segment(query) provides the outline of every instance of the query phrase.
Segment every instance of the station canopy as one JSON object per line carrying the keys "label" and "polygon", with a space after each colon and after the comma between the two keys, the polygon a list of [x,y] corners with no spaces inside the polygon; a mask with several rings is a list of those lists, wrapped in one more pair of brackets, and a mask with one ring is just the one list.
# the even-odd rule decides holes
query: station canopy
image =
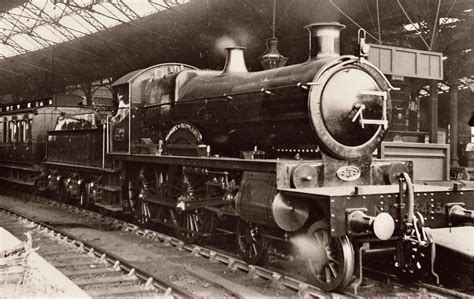
{"label": "station canopy", "polygon": [[[237,45],[246,47],[246,59],[250,70],[258,70],[260,66],[256,58],[266,50],[265,41],[274,34],[279,40],[279,51],[289,58],[288,64],[304,61],[307,56],[307,34],[302,28],[305,24],[321,21],[339,21],[349,28],[343,32],[343,40],[354,40],[360,27],[367,30],[369,42],[398,45],[442,52],[449,56],[449,52],[472,51],[474,5],[473,0],[238,0],[0,0],[0,94],[12,94],[14,99],[47,95],[62,90],[68,86],[114,80],[129,72],[163,62],[176,62],[189,64],[201,68],[220,68],[224,63],[223,47]],[[439,22],[429,23],[435,17]],[[447,36],[451,38],[450,42],[445,42]]]}
{"label": "station canopy", "polygon": [[2,44],[0,44],[0,52],[2,58],[18,55],[74,40],[84,36],[90,35],[117,25],[131,22],[165,9],[169,9],[186,2],[186,0],[174,1],[144,0],[135,0],[126,2],[115,0],[110,1],[70,0],[9,0],[0,6],[2,14],[0,21]]}

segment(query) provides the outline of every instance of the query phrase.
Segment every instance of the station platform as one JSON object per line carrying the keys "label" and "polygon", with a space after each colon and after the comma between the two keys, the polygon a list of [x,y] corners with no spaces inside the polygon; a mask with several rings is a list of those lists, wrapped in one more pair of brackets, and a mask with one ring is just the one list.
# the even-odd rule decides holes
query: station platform
{"label": "station platform", "polygon": [[91,297],[34,251],[31,240],[23,242],[14,236],[2,227],[0,228],[0,297],[5,298],[31,298],[35,297],[48,298],[89,298]]}
{"label": "station platform", "polygon": [[431,232],[437,246],[449,251],[453,254],[472,262],[474,261],[474,227],[470,226],[466,226],[462,227],[458,227],[437,229],[432,229]]}

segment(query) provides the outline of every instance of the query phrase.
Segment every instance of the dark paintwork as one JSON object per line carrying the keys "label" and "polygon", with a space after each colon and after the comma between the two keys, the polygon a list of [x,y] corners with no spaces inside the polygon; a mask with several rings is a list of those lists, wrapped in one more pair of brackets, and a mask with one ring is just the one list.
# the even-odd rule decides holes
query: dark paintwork
{"label": "dark paintwork", "polygon": [[[132,141],[137,143],[142,136],[150,137],[154,143],[163,140],[173,125],[184,122],[190,123],[198,129],[203,136],[203,143],[211,146],[213,154],[219,154],[225,156],[238,156],[241,151],[251,150],[256,146],[270,154],[281,148],[294,147],[324,142],[322,133],[315,132],[309,109],[309,94],[310,86],[321,69],[331,64],[338,65],[341,58],[330,58],[310,61],[300,64],[265,71],[248,73],[230,73],[222,75],[214,71],[187,70],[177,75],[169,76],[159,80],[171,96],[169,103],[149,106],[147,99],[142,99],[145,103],[134,105],[132,124]],[[327,123],[328,130],[342,147],[353,148],[366,144],[375,144],[379,141],[372,137],[384,134],[375,126],[370,126],[363,129],[357,122],[351,122],[356,111],[353,107],[356,102],[364,102],[368,108],[365,117],[381,119],[381,100],[372,96],[360,96],[357,92],[361,90],[385,90],[386,87],[382,77],[374,72],[369,73],[354,63],[336,73],[336,84],[330,84],[332,78],[325,79],[321,84],[329,84],[329,89],[325,91],[321,107],[313,108],[320,109],[323,120]],[[123,120],[118,126],[126,127],[128,120]],[[177,87],[174,81],[185,78]],[[178,98],[174,98],[174,88],[177,88]],[[329,146],[325,146],[326,150],[331,153]],[[349,77],[340,74],[350,73]]]}
{"label": "dark paintwork", "polygon": [[[47,154],[47,161],[68,164],[97,167],[102,167],[104,150],[103,135],[103,131],[102,127],[94,129],[72,130],[50,131],[48,133]],[[111,158],[106,158],[107,165],[111,164]]]}

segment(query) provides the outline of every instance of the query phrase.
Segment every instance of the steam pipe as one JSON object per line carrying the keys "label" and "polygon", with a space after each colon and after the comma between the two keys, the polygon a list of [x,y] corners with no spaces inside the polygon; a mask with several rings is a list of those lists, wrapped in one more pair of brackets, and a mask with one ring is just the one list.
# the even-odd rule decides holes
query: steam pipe
{"label": "steam pipe", "polygon": [[414,194],[413,185],[410,177],[408,173],[404,172],[403,171],[402,176],[405,181],[407,185],[408,201],[408,211],[407,220],[408,222],[412,222],[414,218]]}

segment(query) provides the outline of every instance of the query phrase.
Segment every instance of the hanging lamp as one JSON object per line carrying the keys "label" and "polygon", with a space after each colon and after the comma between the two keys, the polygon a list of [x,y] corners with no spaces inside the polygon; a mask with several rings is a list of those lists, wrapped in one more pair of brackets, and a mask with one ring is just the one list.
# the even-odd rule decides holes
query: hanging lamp
{"label": "hanging lamp", "polygon": [[275,36],[276,26],[275,27],[276,9],[276,0],[273,0],[273,14],[272,33],[272,37],[266,40],[267,49],[266,52],[261,55],[258,59],[264,70],[271,69],[281,67],[285,65],[288,59],[288,58],[280,54],[277,48],[278,40]]}

